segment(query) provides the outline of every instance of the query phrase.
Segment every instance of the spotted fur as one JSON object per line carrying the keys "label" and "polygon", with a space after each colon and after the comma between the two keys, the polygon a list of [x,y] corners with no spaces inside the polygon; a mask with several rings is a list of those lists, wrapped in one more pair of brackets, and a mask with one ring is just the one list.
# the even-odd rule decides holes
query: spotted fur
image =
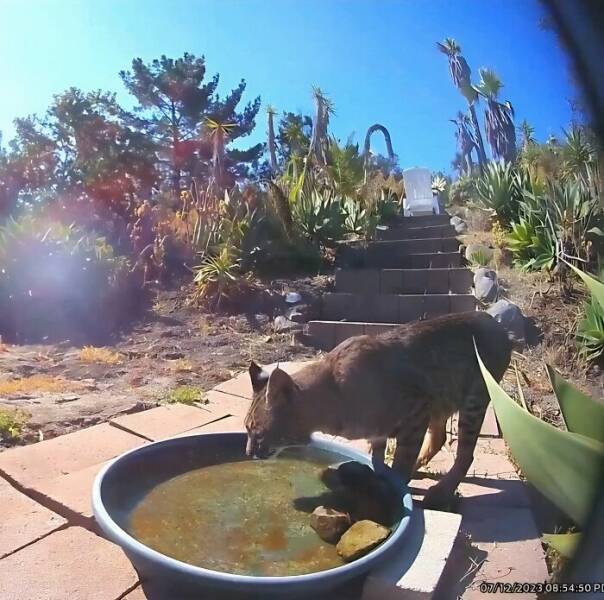
{"label": "spotted fur", "polygon": [[265,456],[270,448],[285,444],[306,443],[314,430],[353,439],[371,439],[374,462],[383,462],[386,438],[397,438],[393,467],[408,478],[414,469],[427,463],[445,443],[445,422],[454,412],[459,412],[459,436],[455,464],[426,497],[426,505],[439,506],[448,501],[472,463],[474,450],[489,399],[475,356],[474,339],[486,367],[498,382],[508,367],[511,355],[511,345],[504,329],[486,313],[473,312],[446,316],[402,326],[376,337],[360,336],[348,339],[318,361],[291,376],[278,368],[269,374],[253,362],[250,368],[254,396],[245,420],[248,435],[247,454]]}

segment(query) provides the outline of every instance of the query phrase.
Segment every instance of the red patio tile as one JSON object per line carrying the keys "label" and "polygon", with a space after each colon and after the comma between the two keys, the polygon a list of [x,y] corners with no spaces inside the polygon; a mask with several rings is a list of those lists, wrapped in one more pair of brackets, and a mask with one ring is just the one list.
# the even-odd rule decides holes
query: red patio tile
{"label": "red patio tile", "polygon": [[0,561],[0,586],[2,600],[113,600],[121,597],[136,585],[138,579],[137,574],[120,548],[98,536],[80,527],[71,527],[65,530],[58,531],[19,551],[5,558]]}
{"label": "red patio tile", "polygon": [[228,415],[238,415],[245,416],[250,404],[248,399],[215,390],[210,390],[206,395],[208,402],[207,406],[214,416],[213,420]]}
{"label": "red patio tile", "polygon": [[27,487],[33,487],[41,481],[48,480],[84,469],[92,465],[101,463],[126,451],[146,443],[143,439],[105,423],[24,447],[15,448],[0,453],[0,471]]}
{"label": "red patio tile", "polygon": [[213,414],[210,408],[206,409],[182,404],[175,404],[167,406],[162,406],[148,410],[115,418],[111,423],[130,432],[154,441],[171,436],[215,420],[218,416]]}
{"label": "red patio tile", "polygon": [[4,479],[0,478],[0,495],[2,516],[0,520],[0,558],[44,536],[67,523],[65,519],[44,507],[25,495],[18,491]]}

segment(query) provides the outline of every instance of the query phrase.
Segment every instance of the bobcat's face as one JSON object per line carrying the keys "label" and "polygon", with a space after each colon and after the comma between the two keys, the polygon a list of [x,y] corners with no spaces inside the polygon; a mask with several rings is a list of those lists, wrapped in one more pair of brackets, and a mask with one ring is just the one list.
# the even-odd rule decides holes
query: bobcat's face
{"label": "bobcat's face", "polygon": [[247,456],[267,457],[272,448],[277,446],[308,443],[311,432],[303,425],[306,421],[297,411],[300,404],[299,391],[295,383],[288,374],[277,367],[270,375],[252,361],[249,370],[254,392],[252,402],[245,418],[245,424],[248,435],[246,451]]}

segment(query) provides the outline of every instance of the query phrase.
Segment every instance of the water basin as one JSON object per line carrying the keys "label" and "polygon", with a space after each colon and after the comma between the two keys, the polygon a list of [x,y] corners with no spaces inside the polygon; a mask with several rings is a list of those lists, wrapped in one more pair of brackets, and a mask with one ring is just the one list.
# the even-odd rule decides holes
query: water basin
{"label": "water basin", "polygon": [[93,492],[94,515],[107,537],[121,546],[142,576],[188,589],[270,596],[284,595],[303,597],[315,591],[324,591],[361,575],[381,561],[405,534],[412,508],[411,498],[405,485],[388,472],[400,496],[401,514],[387,540],[364,557],[345,565],[333,546],[323,542],[310,527],[309,514],[297,508],[296,499],[317,497],[326,490],[319,476],[325,467],[350,460],[371,464],[369,457],[346,446],[316,438],[309,446],[285,448],[265,461],[245,459],[245,435],[237,433],[213,433],[177,438],[147,445],[122,455],[104,468],[95,481]]}

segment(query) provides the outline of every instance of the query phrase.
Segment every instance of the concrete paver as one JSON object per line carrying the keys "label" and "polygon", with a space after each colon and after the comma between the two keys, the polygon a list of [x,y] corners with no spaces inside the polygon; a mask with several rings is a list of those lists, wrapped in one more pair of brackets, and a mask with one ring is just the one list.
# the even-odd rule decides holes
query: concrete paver
{"label": "concrete paver", "polygon": [[0,560],[0,587],[2,600],[117,600],[136,585],[138,578],[134,569],[119,547],[80,527],[71,527],[53,533],[33,544]]}
{"label": "concrete paver", "polygon": [[[48,480],[44,480],[36,485],[36,492],[49,499],[59,504],[76,515],[90,519],[93,515],[91,503],[91,495],[93,482],[96,476],[107,462],[89,466],[84,469]],[[43,498],[39,499],[43,502]]]}
{"label": "concrete paver", "polygon": [[66,524],[66,520],[57,514],[44,507],[17,490],[8,482],[0,477],[0,558],[22,547],[35,541]]}
{"label": "concrete paver", "polygon": [[124,431],[105,423],[24,447],[10,449],[0,454],[0,471],[24,486],[31,487],[41,481],[51,479],[83,469],[95,464],[99,464],[124,452],[146,443],[144,439]]}
{"label": "concrete paver", "polygon": [[[214,390],[248,399],[252,399],[253,391],[251,385],[249,374],[245,371],[233,378],[218,385],[213,388]],[[280,368],[290,374],[292,374],[304,368],[314,361],[304,361],[300,362],[282,362],[278,364]],[[277,365],[277,362],[269,365],[262,367],[270,373]]]}
{"label": "concrete paver", "polygon": [[365,583],[362,600],[376,599],[385,600],[431,598],[438,584],[457,537],[462,517],[454,513],[418,509],[410,524],[410,529],[417,529],[416,533],[410,532],[405,539],[404,546],[399,553],[372,572]]}
{"label": "concrete paver", "polygon": [[122,416],[112,419],[111,423],[120,428],[153,441],[165,438],[212,421],[221,416],[213,413],[209,406],[205,408],[176,403],[166,406],[162,406],[140,412]]}

